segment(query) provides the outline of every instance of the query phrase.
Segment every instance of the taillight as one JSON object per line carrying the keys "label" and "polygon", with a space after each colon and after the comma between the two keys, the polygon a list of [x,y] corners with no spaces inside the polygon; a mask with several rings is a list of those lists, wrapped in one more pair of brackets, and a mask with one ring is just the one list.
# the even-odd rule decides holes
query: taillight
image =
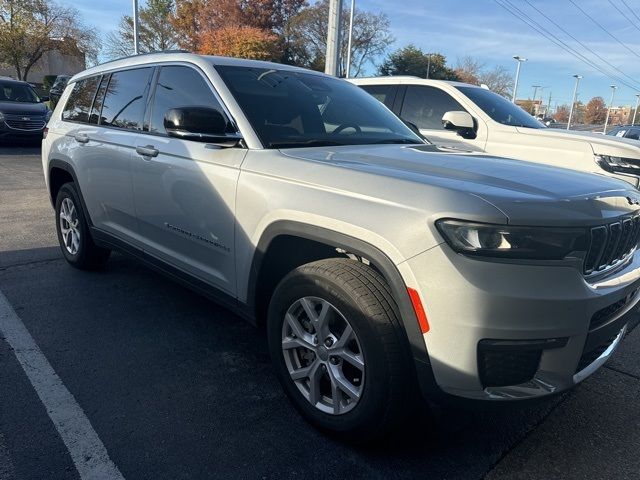
{"label": "taillight", "polygon": [[43,131],[43,139],[46,139],[48,132],[48,127],[45,127]]}

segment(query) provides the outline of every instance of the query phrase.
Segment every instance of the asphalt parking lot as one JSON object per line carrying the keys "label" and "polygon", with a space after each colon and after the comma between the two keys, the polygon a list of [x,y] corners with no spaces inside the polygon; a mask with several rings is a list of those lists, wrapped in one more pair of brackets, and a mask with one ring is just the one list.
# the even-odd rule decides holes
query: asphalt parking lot
{"label": "asphalt parking lot", "polygon": [[[262,333],[226,310],[121,255],[114,255],[103,273],[79,272],[66,265],[56,244],[53,214],[44,185],[38,147],[26,146],[0,147],[0,298],[6,297],[9,307],[0,302],[0,316],[14,312],[78,406],[122,476],[127,479],[292,478],[400,478],[459,479],[640,478],[640,329],[631,330],[612,362],[569,394],[534,407],[477,413],[453,409],[438,410],[432,422],[422,415],[403,433],[376,446],[354,447],[326,437],[307,425],[290,406],[273,375]],[[5,337],[0,332],[0,479],[77,479],[82,477],[52,415]]]}

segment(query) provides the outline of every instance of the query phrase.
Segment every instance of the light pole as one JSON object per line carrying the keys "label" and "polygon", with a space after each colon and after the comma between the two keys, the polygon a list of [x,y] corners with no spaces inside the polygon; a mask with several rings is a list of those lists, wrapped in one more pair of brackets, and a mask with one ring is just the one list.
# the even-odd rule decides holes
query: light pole
{"label": "light pole", "polygon": [[571,105],[569,117],[567,126],[567,130],[571,129],[570,128],[571,123],[576,102],[578,89],[580,81],[583,77],[577,74],[572,76],[576,79],[574,88],[572,104]]}
{"label": "light pole", "polygon": [[346,67],[346,78],[350,78],[350,73],[352,50],[352,40],[354,20],[355,8],[355,0],[352,0],[351,3],[350,20],[349,24],[348,41],[348,45]]}
{"label": "light pole", "polygon": [[139,54],[139,31],[138,8],[138,0],[133,0],[133,26],[134,48],[134,54],[137,55]]}
{"label": "light pole", "polygon": [[534,89],[534,91],[532,103],[532,110],[531,114],[534,115],[535,113],[535,101],[538,89],[542,87],[539,85],[532,85],[532,86]]}
{"label": "light pole", "polygon": [[635,108],[634,113],[632,124],[635,125],[636,118],[640,104],[640,94],[636,94],[637,99]]}
{"label": "light pole", "polygon": [[338,76],[339,70],[339,61],[340,29],[341,27],[340,22],[342,2],[341,0],[330,0],[329,7],[329,13],[327,37],[327,42],[325,68],[325,73],[334,76]]}
{"label": "light pole", "polygon": [[527,59],[516,55],[515,56],[514,54],[513,59],[517,61],[517,66],[515,79],[513,93],[512,98],[512,102],[515,103],[516,99],[520,73],[521,65],[522,63],[527,61]]}
{"label": "light pole", "polygon": [[603,131],[603,134],[606,134],[606,132],[608,124],[610,117],[611,111],[613,104],[615,96],[615,92],[617,88],[617,86],[615,85],[611,85],[612,92],[611,99],[608,110],[607,109],[607,114]]}

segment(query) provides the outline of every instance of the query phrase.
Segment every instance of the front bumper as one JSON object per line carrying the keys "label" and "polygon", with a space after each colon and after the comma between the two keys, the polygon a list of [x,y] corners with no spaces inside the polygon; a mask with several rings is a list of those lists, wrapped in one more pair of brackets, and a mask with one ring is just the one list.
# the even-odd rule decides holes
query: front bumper
{"label": "front bumper", "polygon": [[[434,378],[440,390],[455,396],[480,400],[509,400],[541,397],[569,389],[593,373],[608,360],[622,340],[630,315],[634,314],[640,301],[640,255],[636,254],[624,268],[590,284],[577,269],[569,266],[502,263],[470,258],[455,253],[445,243],[407,261],[416,281],[429,319],[430,331],[423,336],[428,352]],[[541,344],[530,375],[525,380],[510,384],[487,381],[486,367],[482,360],[482,347],[487,343],[508,347],[511,352]],[[511,354],[498,359],[498,367],[512,368],[506,363],[514,361]]]}

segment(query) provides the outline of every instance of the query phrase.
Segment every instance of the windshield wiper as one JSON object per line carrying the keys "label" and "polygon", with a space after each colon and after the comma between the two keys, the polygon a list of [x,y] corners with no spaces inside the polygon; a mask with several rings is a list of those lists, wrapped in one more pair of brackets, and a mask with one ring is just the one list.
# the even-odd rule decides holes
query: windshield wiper
{"label": "windshield wiper", "polygon": [[422,142],[411,139],[405,138],[397,138],[395,139],[385,139],[372,142],[370,143],[373,144],[421,144],[426,142]]}
{"label": "windshield wiper", "polygon": [[269,148],[285,148],[308,147],[336,146],[343,146],[346,144],[338,142],[327,140],[322,140],[310,139],[312,140],[298,141],[272,142],[271,141],[268,145]]}

